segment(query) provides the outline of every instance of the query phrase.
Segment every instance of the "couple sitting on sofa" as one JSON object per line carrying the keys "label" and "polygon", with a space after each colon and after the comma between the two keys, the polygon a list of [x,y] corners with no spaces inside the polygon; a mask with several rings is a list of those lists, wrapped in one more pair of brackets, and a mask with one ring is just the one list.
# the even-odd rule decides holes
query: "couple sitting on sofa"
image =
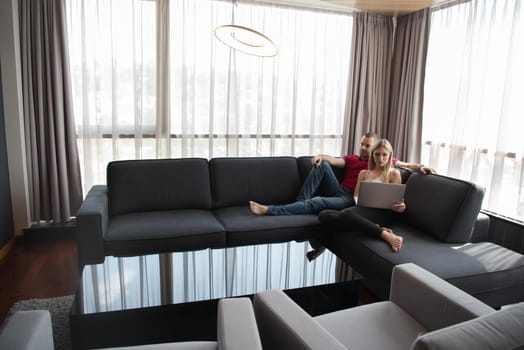
{"label": "couple sitting on sofa", "polygon": [[[313,168],[304,183],[300,191],[296,202],[283,205],[265,205],[250,201],[250,207],[253,213],[260,215],[320,214],[319,220],[335,229],[352,228],[379,237],[390,245],[394,251],[400,250],[402,243],[402,237],[397,235],[385,226],[393,220],[395,213],[401,213],[405,211],[406,207],[404,202],[395,204],[390,210],[373,209],[355,206],[354,196],[358,197],[360,181],[374,181],[388,183],[401,183],[401,178],[399,170],[394,168],[393,164],[402,167],[419,170],[423,173],[435,173],[434,169],[416,164],[404,162],[394,159],[392,155],[393,151],[389,142],[384,139],[378,140],[378,136],[373,133],[366,133],[361,139],[359,155],[346,156],[342,158],[337,158],[325,155],[318,155],[312,158]],[[330,166],[345,167],[345,175],[343,180],[340,184]],[[307,255],[308,259],[313,260],[323,252],[324,247],[315,247]],[[318,192],[324,196],[313,196]]]}

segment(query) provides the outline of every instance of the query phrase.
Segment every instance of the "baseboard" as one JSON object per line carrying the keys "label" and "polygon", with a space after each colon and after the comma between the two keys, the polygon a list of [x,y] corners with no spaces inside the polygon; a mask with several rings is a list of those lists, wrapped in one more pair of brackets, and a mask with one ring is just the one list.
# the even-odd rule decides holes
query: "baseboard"
{"label": "baseboard", "polygon": [[0,250],[0,262],[8,255],[14,245],[15,241],[15,239],[14,237],[4,245]]}
{"label": "baseboard", "polygon": [[76,223],[74,221],[70,222],[57,224],[33,224],[31,227],[24,229],[24,239],[33,240],[42,240],[46,241],[53,240],[76,239],[75,238]]}

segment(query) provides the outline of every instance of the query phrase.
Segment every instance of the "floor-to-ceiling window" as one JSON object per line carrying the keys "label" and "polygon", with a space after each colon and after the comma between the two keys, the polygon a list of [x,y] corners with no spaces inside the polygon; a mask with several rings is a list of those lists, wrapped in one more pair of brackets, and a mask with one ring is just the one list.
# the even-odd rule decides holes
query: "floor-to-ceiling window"
{"label": "floor-to-ceiling window", "polygon": [[[71,0],[69,4],[69,42],[74,89],[74,104],[84,188],[88,189],[94,184],[105,183],[105,170],[108,162],[117,159],[138,159],[142,158],[295,155],[309,155],[319,153],[339,154],[350,57],[352,18],[350,14],[282,6],[253,1],[195,0]],[[243,25],[262,32],[274,41],[280,51],[273,59],[250,56],[230,49],[214,37],[213,29],[222,24]]]}
{"label": "floor-to-ceiling window", "polygon": [[472,181],[486,188],[483,208],[524,221],[524,138],[522,132],[524,125],[524,19],[524,10],[519,0],[474,0],[436,10],[432,13],[425,86],[422,161],[437,168],[440,173]]}
{"label": "floor-to-ceiling window", "polygon": [[[93,184],[105,184],[106,166],[109,161],[123,159],[238,156],[309,155],[320,153],[340,154],[341,148],[343,117],[350,59],[352,19],[350,14],[274,5],[253,1],[195,0],[70,0],[68,4],[68,28],[75,115],[84,189],[86,194]],[[232,279],[236,293],[246,293],[258,286],[256,276],[263,277],[260,268],[271,268],[270,278],[284,276],[289,287],[305,285],[310,279],[323,278],[324,283],[334,280],[335,259],[329,254],[325,254],[311,264],[303,257],[309,248],[307,242],[294,244],[293,257],[284,262],[282,252],[290,251],[291,244],[230,248],[226,253],[250,263],[226,277],[228,282]],[[274,58],[254,57],[232,50],[216,39],[213,32],[216,26],[234,24],[250,27],[263,33],[274,41],[280,51]],[[183,259],[200,261],[202,266],[210,271],[218,252],[182,252]],[[216,284],[209,293],[213,295],[221,291],[227,284]],[[267,257],[267,261],[258,259],[252,257]],[[264,282],[270,287],[270,279]],[[203,260],[209,254],[209,261]]]}

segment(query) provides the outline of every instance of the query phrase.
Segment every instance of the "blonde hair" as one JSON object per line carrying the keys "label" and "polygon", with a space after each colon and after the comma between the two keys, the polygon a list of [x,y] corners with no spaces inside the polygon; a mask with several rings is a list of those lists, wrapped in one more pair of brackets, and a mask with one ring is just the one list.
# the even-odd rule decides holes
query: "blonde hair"
{"label": "blonde hair", "polygon": [[374,157],[374,153],[377,149],[382,147],[386,149],[387,152],[389,152],[388,160],[385,165],[382,173],[380,177],[382,181],[386,183],[389,182],[389,173],[392,167],[392,159],[393,149],[389,141],[385,139],[380,139],[372,147],[370,152],[370,156],[368,162],[368,169],[372,171],[377,167]]}

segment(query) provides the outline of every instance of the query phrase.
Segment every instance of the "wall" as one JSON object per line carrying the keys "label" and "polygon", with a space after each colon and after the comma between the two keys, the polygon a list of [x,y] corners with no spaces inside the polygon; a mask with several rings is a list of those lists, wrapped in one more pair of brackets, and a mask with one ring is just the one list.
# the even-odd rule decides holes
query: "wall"
{"label": "wall", "polygon": [[[3,106],[3,98],[2,87],[0,84],[0,249],[6,245],[13,237],[14,233],[11,202],[9,175],[8,168],[7,151],[5,139],[5,124],[4,122],[5,118]],[[1,82],[2,71],[1,62],[0,65],[0,80]]]}
{"label": "wall", "polygon": [[18,0],[0,0],[0,62],[2,69],[1,83],[3,94],[3,106],[5,135],[5,141],[8,157],[9,178],[14,229],[15,235],[23,235],[23,229],[29,227],[30,223],[29,197],[24,134],[22,99],[21,67],[19,41]]}

